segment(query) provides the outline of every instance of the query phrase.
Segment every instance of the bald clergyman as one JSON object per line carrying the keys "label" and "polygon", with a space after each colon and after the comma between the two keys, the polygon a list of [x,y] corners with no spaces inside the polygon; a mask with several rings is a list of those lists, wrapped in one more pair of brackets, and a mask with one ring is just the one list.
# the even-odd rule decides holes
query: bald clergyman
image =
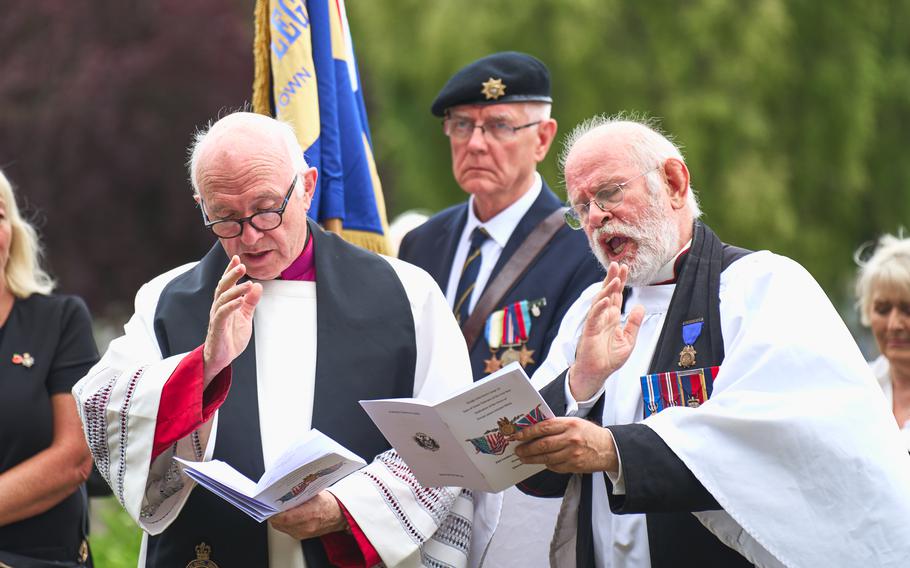
{"label": "bald clergyman", "polygon": [[[431,278],[416,267],[355,248],[306,219],[318,173],[307,165],[290,126],[260,115],[239,113],[227,116],[196,136],[189,172],[204,225],[219,239],[201,260],[161,274],[138,290],[135,313],[101,360],[74,389],[95,461],[124,508],[144,530],[140,567],[216,566],[220,568],[404,565],[466,566],[473,507],[471,494],[455,488],[422,488],[358,405],[360,399],[419,396],[432,399],[470,383],[470,369],[464,343],[447,303]],[[211,492],[200,489],[179,470],[173,456],[194,460],[222,459],[253,480],[308,429],[317,428],[372,463],[307,502],[259,524]]]}

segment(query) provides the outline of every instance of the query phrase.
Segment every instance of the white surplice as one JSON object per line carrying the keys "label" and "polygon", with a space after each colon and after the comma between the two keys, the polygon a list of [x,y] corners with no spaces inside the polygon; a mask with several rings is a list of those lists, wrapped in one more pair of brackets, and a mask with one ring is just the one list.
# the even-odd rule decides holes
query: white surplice
{"label": "white surplice", "polygon": [[[660,436],[724,509],[694,514],[713,534],[758,566],[905,566],[910,554],[910,462],[882,393],[842,321],[812,277],[794,261],[762,250],[737,260],[721,274],[719,296],[725,358],[716,379],[711,399],[698,408],[672,407],[642,421]],[[675,285],[633,288],[627,307],[642,303],[647,313],[629,361],[605,381],[604,425],[640,422],[644,412],[639,376],[646,374]],[[597,567],[650,567],[647,529],[644,514],[612,515],[602,474],[594,475],[593,522]],[[598,283],[587,290],[568,312],[547,359],[533,378],[538,389],[574,361],[575,347]],[[566,507],[561,516],[553,545],[567,544],[574,530],[576,508]],[[567,400],[570,412],[577,407],[575,401]]]}
{"label": "white surplice", "polygon": [[[125,327],[125,335],[113,341],[102,359],[74,389],[92,452],[125,510],[149,534],[160,534],[176,518],[195,484],[180,472],[171,456],[197,460],[211,459],[217,434],[217,414],[205,425],[151,462],[150,458],[161,389],[185,353],[162,359],[152,323],[160,293],[169,282],[196,264],[192,263],[167,272],[143,286],[136,296],[136,311]],[[364,469],[342,480],[329,489],[345,506],[388,566],[420,566],[439,560],[453,566],[466,566],[473,505],[472,495],[457,488],[421,488],[395,452],[385,452]],[[295,439],[295,434],[309,430],[312,416],[316,355],[316,282],[271,281],[263,283],[264,293],[254,317],[259,415],[264,463],[266,467]],[[470,384],[472,377],[464,341],[449,308],[434,281],[420,269],[396,259],[386,258],[397,274],[408,297],[415,326],[416,356],[414,396],[433,400]],[[269,568],[302,568],[304,563],[300,542],[268,527]],[[391,514],[390,494],[400,514]],[[139,565],[144,566],[145,535]]]}

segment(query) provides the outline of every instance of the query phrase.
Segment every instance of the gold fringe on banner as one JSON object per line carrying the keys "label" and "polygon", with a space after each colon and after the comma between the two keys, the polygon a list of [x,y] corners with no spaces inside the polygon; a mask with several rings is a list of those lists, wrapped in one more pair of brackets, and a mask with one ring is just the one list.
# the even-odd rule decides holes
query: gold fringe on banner
{"label": "gold fringe on banner", "polygon": [[338,218],[326,218],[320,223],[325,230],[341,235],[342,231],[342,220]]}
{"label": "gold fringe on banner", "polygon": [[345,241],[376,253],[388,255],[389,251],[388,241],[385,235],[381,235],[373,232],[354,230],[342,229],[341,236]]}
{"label": "gold fringe on banner", "polygon": [[273,115],[271,104],[271,87],[272,80],[271,73],[269,11],[269,0],[257,0],[254,13],[254,22],[255,32],[253,45],[254,67],[254,74],[252,99],[253,111],[257,113],[269,116]]}
{"label": "gold fringe on banner", "polygon": [[321,226],[326,230],[334,233],[342,237],[345,241],[370,251],[385,255],[390,255],[390,249],[388,239],[386,235],[367,231],[343,229],[343,225],[341,220],[337,218],[328,218],[321,221]]}

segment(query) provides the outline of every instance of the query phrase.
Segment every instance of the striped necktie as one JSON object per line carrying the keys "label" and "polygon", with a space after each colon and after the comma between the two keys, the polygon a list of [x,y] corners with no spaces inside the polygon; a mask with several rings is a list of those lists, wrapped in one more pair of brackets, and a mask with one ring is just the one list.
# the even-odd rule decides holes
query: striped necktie
{"label": "striped necktie", "polygon": [[469,308],[470,300],[479,272],[482,258],[481,253],[481,246],[490,236],[483,227],[478,226],[472,231],[471,242],[458,284],[456,292],[456,300],[453,310],[459,324],[463,324],[467,319],[470,312]]}

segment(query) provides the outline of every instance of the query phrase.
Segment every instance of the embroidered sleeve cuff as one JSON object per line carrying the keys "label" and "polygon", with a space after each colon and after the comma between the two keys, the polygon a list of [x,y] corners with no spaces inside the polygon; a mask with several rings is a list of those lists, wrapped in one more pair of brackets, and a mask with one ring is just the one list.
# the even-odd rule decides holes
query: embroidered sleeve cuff
{"label": "embroidered sleeve cuff", "polygon": [[566,416],[571,417],[576,417],[585,418],[591,409],[604,392],[606,386],[602,386],[590,399],[583,401],[576,401],[571,391],[570,384],[570,378],[571,368],[566,373],[564,388],[566,403]]}
{"label": "embroidered sleeve cuff", "polygon": [[330,562],[335,566],[342,568],[368,568],[378,565],[381,561],[378,554],[356,522],[341,502],[336,496],[336,500],[348,523],[350,531],[329,533],[320,537]]}
{"label": "embroidered sleeve cuff", "polygon": [[182,359],[163,387],[160,400],[155,431],[152,455],[153,460],[178,440],[188,435],[211,418],[214,413],[223,403],[228,393],[231,382],[231,369],[229,365],[211,381],[207,389],[203,390],[203,346],[200,346]]}

